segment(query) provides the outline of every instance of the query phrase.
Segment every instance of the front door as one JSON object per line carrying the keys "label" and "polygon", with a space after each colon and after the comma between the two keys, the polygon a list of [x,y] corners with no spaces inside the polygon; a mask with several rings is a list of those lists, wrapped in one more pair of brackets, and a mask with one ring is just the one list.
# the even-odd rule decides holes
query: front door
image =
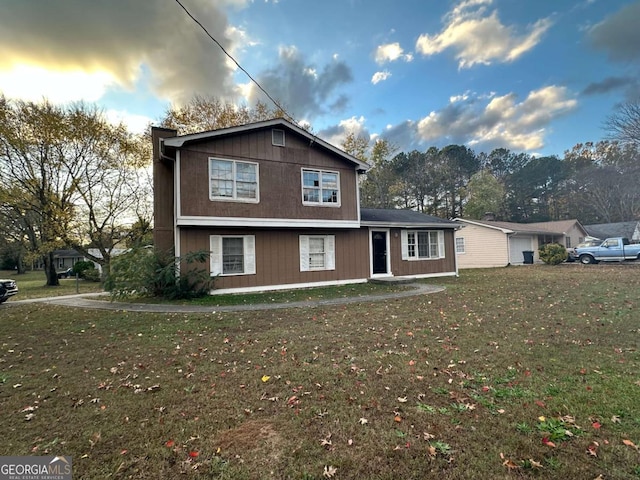
{"label": "front door", "polygon": [[384,274],[388,273],[387,266],[387,232],[381,231],[374,231],[372,234],[373,269],[373,274]]}

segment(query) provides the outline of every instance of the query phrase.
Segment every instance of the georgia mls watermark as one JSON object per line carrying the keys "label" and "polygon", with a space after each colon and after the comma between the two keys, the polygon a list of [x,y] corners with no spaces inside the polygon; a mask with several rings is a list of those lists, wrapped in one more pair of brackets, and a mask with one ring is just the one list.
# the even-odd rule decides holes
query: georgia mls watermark
{"label": "georgia mls watermark", "polygon": [[72,456],[4,456],[0,458],[0,480],[72,480]]}

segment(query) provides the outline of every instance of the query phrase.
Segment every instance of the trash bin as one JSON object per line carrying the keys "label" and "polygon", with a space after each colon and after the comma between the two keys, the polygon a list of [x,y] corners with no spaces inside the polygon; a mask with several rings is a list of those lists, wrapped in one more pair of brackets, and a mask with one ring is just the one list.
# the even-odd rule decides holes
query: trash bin
{"label": "trash bin", "polygon": [[533,264],[534,252],[532,251],[523,251],[524,260],[524,264]]}

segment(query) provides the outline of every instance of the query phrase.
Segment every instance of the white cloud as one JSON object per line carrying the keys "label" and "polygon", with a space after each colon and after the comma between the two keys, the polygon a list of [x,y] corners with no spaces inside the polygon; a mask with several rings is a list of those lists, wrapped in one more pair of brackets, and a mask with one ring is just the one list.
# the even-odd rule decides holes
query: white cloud
{"label": "white cloud", "polygon": [[339,148],[341,148],[348,134],[352,133],[357,137],[362,137],[370,139],[371,137],[366,126],[366,119],[362,116],[358,117],[354,116],[349,118],[341,120],[338,125],[323,130],[319,132],[319,136],[329,143]]}
{"label": "white cloud", "polygon": [[381,71],[377,72],[372,76],[371,83],[375,85],[382,81],[386,80],[392,75],[389,71],[385,70],[386,71]]}
{"label": "white cloud", "polygon": [[486,103],[486,97],[468,95],[453,97],[449,105],[439,111],[434,111],[417,122],[416,129],[417,136],[421,142],[435,142],[456,143],[481,146],[488,151],[497,147],[529,151],[542,148],[549,125],[553,120],[575,109],[577,103],[565,87],[549,86],[530,92],[525,99],[518,103],[516,93],[511,93],[491,98]]}
{"label": "white cloud", "polygon": [[404,51],[398,42],[387,44],[380,45],[376,49],[375,56],[374,56],[376,63],[381,65],[385,63],[399,60],[403,60],[409,62],[413,60],[413,55],[404,53]]}
{"label": "white cloud", "polygon": [[544,34],[550,27],[552,23],[549,18],[541,19],[528,27],[526,33],[518,33],[514,27],[504,25],[499,19],[497,9],[488,14],[488,6],[492,4],[492,0],[468,0],[460,3],[451,10],[445,17],[445,25],[442,31],[433,35],[425,34],[420,35],[416,43],[416,50],[425,56],[429,56],[441,53],[448,49],[453,49],[460,68],[469,68],[476,64],[490,64],[494,62],[509,62],[515,60],[538,44]]}
{"label": "white cloud", "polygon": [[144,133],[149,124],[153,123],[153,119],[143,115],[132,114],[128,112],[120,110],[107,110],[105,114],[108,120],[113,124],[124,123],[128,128],[130,132],[137,133]]}
{"label": "white cloud", "polygon": [[[22,99],[45,95],[51,99],[96,101],[108,88],[130,90],[149,87],[160,98],[178,102],[188,100],[194,93],[213,94],[222,98],[231,98],[235,92],[232,78],[235,68],[224,54],[185,13],[176,3],[163,0],[90,2],[79,0],[59,0],[53,3],[36,0],[3,3],[3,22],[0,31],[0,89],[7,95],[19,95]],[[239,31],[230,29],[223,8],[228,5],[240,8],[246,6],[248,0],[190,0],[188,9],[228,51],[233,53],[241,36]],[[39,69],[38,83],[32,80],[17,86],[25,69]],[[56,87],[47,85],[51,78]]]}
{"label": "white cloud", "polygon": [[22,64],[14,66],[4,71],[0,70],[0,91],[9,98],[17,98],[36,102],[46,98],[54,103],[66,103],[81,100],[89,102],[95,102],[100,99],[108,88],[117,83],[117,79],[108,72],[99,70],[94,72],[83,70],[75,70],[61,71],[49,70],[43,67]]}

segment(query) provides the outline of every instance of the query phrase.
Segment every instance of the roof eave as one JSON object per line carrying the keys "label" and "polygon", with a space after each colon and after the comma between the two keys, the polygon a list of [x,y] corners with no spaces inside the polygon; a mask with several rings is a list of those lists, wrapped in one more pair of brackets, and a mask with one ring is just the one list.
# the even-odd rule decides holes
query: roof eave
{"label": "roof eave", "polygon": [[164,145],[170,147],[181,148],[187,143],[225,135],[231,135],[261,128],[266,128],[276,126],[284,126],[307,138],[312,144],[317,143],[326,149],[342,157],[356,166],[357,170],[365,172],[371,168],[368,164],[347,153],[303,129],[292,123],[281,118],[269,120],[204,132],[168,138],[164,139]]}
{"label": "roof eave", "polygon": [[375,221],[362,221],[361,219],[360,225],[366,227],[385,227],[408,228],[435,228],[458,229],[462,226],[453,224],[433,222],[429,223],[411,222],[397,222]]}

